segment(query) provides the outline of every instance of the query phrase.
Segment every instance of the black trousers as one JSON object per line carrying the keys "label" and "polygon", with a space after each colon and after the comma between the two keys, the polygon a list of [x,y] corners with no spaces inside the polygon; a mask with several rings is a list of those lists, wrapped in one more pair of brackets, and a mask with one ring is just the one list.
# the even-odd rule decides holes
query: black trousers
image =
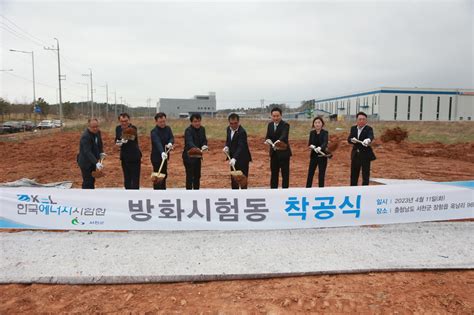
{"label": "black trousers", "polygon": [[[238,170],[242,171],[242,172],[248,179],[249,169],[249,162],[240,164],[237,164],[235,165],[235,169]],[[231,188],[234,189],[239,189],[239,184],[238,183],[231,175]],[[246,185],[240,187],[242,189],[247,189],[248,185]],[[231,166],[231,171],[233,171],[233,170]]]}
{"label": "black trousers", "polygon": [[186,172],[186,189],[189,190],[199,190],[200,186],[201,168],[201,159],[199,158],[190,158],[187,160],[183,160]]}
{"label": "black trousers", "polygon": [[86,168],[80,168],[83,181],[82,184],[82,189],[95,189],[95,179],[92,175],[92,173],[95,169],[95,165],[90,166],[92,167]]}
{"label": "black trousers", "polygon": [[129,162],[121,161],[124,179],[124,185],[125,189],[139,189],[140,185],[140,177],[141,165],[141,161]]}
{"label": "black trousers", "polygon": [[315,157],[310,159],[310,162],[308,172],[306,187],[308,188],[312,187],[312,184],[315,172],[317,167],[319,167],[318,180],[319,187],[324,187],[325,181],[325,175],[328,162],[328,159],[324,157]]}
{"label": "black trousers", "polygon": [[[156,190],[166,190],[167,169],[168,160],[165,160],[165,161],[161,170],[160,173],[165,174],[166,174],[165,178],[163,180],[156,184],[153,184],[153,189]],[[152,160],[153,170],[153,172],[158,172],[161,164],[161,161],[157,161],[153,162]]]}
{"label": "black trousers", "polygon": [[271,158],[270,162],[271,174],[271,178],[270,185],[272,189],[278,188],[279,174],[281,169],[282,179],[282,188],[288,188],[289,186],[289,172],[290,160],[289,156],[288,158],[279,159],[275,153]]}
{"label": "black trousers", "polygon": [[362,168],[362,185],[369,185],[370,171],[370,166],[371,162],[370,160],[366,158],[362,158],[359,153],[356,153],[353,157],[351,161],[351,174],[350,185],[353,186],[357,186],[358,184],[359,175]]}

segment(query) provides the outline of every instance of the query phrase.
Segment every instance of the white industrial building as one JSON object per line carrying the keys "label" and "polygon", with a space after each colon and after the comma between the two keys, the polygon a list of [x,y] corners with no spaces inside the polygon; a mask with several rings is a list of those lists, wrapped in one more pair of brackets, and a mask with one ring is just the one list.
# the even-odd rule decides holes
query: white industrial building
{"label": "white industrial building", "polygon": [[404,121],[429,121],[474,120],[474,90],[462,89],[410,88],[380,87],[376,89],[363,92],[337,96],[323,99],[315,100],[315,109],[324,111],[341,116],[350,116],[362,111],[369,115],[372,119]]}
{"label": "white industrial building", "polygon": [[166,98],[160,98],[157,104],[157,111],[166,113],[167,117],[186,117],[194,113],[199,113],[205,116],[214,116],[216,112],[216,94],[210,91],[208,95],[197,95],[192,98],[188,99]]}

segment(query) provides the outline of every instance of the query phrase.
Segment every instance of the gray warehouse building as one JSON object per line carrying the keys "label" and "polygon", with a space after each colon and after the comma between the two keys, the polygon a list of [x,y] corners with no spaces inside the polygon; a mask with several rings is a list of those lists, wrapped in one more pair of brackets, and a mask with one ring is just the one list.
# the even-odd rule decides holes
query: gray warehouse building
{"label": "gray warehouse building", "polygon": [[186,117],[194,113],[200,113],[201,115],[214,117],[216,110],[216,94],[210,91],[208,95],[197,95],[192,98],[188,99],[168,98],[160,98],[157,104],[157,111],[166,113],[168,117],[178,118],[179,117]]}
{"label": "gray warehouse building", "polygon": [[391,120],[402,121],[429,121],[474,120],[474,90],[468,89],[406,88],[382,87],[368,91],[315,100],[315,109],[324,111],[341,116],[351,116],[360,111],[364,111],[373,118],[387,121]]}

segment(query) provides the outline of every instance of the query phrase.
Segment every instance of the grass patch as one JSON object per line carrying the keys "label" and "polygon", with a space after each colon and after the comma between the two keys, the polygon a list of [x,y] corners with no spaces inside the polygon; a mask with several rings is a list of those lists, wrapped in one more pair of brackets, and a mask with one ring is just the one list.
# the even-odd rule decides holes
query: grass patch
{"label": "grass patch", "polygon": [[[463,122],[459,121],[453,122],[368,122],[374,129],[376,139],[383,134],[386,129],[400,127],[408,131],[408,141],[421,143],[440,142],[446,144],[465,142],[474,142],[474,122]],[[226,136],[226,128],[228,124],[226,119],[219,119],[203,118],[202,124],[206,129],[206,134],[209,139],[215,139],[224,140]],[[246,130],[249,136],[265,138],[268,120],[247,119],[243,118],[240,122]],[[311,129],[311,121],[289,121],[290,125],[290,140],[307,140]],[[326,121],[326,128],[331,134],[342,133],[348,135],[350,128],[355,122],[350,121],[344,121],[334,122]],[[139,135],[148,135],[155,125],[154,120],[138,118],[139,119],[132,119],[132,123],[138,127]],[[183,135],[185,129],[190,125],[189,120],[185,119],[169,119],[167,123],[172,129],[175,135]],[[65,128],[66,131],[82,131],[86,127],[85,123],[72,121],[67,124]],[[101,122],[101,130],[114,134],[117,122]]]}

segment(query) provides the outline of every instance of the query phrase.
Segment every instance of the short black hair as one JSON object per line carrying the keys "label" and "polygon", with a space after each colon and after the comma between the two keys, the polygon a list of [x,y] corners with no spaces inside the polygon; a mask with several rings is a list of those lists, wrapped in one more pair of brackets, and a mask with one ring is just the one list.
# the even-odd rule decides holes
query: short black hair
{"label": "short black hair", "polygon": [[124,112],[122,114],[121,112],[118,116],[119,121],[121,117],[125,117],[129,119],[130,119],[130,115],[128,113]]}
{"label": "short black hair", "polygon": [[165,113],[163,112],[158,112],[154,117],[155,121],[159,119],[160,118],[164,118],[162,117],[166,118],[167,117]]}
{"label": "short black hair", "polygon": [[360,115],[362,115],[366,117],[367,119],[367,114],[364,112],[361,111],[356,114],[356,118]]}
{"label": "short black hair", "polygon": [[277,107],[273,107],[271,110],[271,113],[275,112],[273,111],[277,111],[281,114],[279,115],[282,115],[282,111],[281,108]]}
{"label": "short black hair", "polygon": [[228,117],[228,121],[232,120],[236,120],[235,119],[239,121],[240,120],[240,116],[239,115],[235,113],[231,113]]}
{"label": "short black hair", "polygon": [[322,117],[321,116],[317,116],[313,119],[312,123],[312,127],[313,127],[316,120],[320,120],[322,124],[323,128],[325,124],[325,123]]}
{"label": "short black hair", "polygon": [[97,118],[89,118],[87,121],[87,122],[89,125],[92,121],[96,121],[98,123],[99,122]]}
{"label": "short black hair", "polygon": [[197,113],[192,113],[194,114],[191,114],[190,118],[190,122],[191,122],[195,119],[200,120],[202,120],[202,118],[201,114]]}

